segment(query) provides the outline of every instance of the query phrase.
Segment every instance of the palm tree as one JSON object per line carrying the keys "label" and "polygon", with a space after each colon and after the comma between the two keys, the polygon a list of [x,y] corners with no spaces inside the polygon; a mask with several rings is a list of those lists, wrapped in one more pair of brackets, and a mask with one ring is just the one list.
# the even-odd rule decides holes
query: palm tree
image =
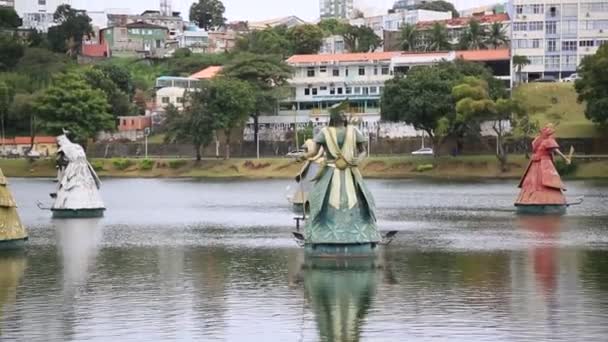
{"label": "palm tree", "polygon": [[459,44],[461,49],[479,50],[485,48],[485,44],[487,33],[485,27],[480,24],[478,20],[472,19],[474,20],[470,20],[467,28],[460,38]]}
{"label": "palm tree", "polygon": [[433,24],[429,37],[429,41],[428,50],[437,51],[443,51],[451,49],[451,45],[449,41],[447,29],[445,25],[437,22]]}
{"label": "palm tree", "polygon": [[400,37],[401,47],[404,51],[413,51],[416,49],[416,45],[419,33],[415,25],[408,23],[401,27]]}
{"label": "palm tree", "polygon": [[492,46],[495,50],[500,46],[505,46],[508,42],[508,38],[503,27],[502,23],[498,22],[493,22],[490,27],[487,35],[486,44]]}
{"label": "palm tree", "polygon": [[517,83],[521,83],[522,77],[521,79],[522,68],[525,66],[530,64],[531,62],[527,56],[518,55],[514,55],[512,60],[513,68],[514,66],[517,70]]}

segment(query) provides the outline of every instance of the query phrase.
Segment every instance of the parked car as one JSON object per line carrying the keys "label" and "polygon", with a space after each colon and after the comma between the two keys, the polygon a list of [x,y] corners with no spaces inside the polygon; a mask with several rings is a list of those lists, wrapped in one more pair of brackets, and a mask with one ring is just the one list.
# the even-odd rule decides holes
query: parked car
{"label": "parked car", "polygon": [[34,159],[39,158],[41,157],[41,153],[37,151],[33,150],[30,150],[30,151],[26,153],[26,157]]}
{"label": "parked car", "polygon": [[297,150],[295,150],[291,151],[286,154],[286,157],[296,158],[301,156],[305,154],[306,152],[305,150],[301,149]]}
{"label": "parked car", "polygon": [[571,83],[569,82],[574,82],[579,79],[582,78],[576,73],[574,73],[569,76],[565,78],[562,79],[562,82],[566,82]]}
{"label": "parked car", "polygon": [[557,80],[554,76],[550,76],[549,75],[542,77],[531,82],[540,83],[550,83],[557,82]]}
{"label": "parked car", "polygon": [[413,155],[433,155],[434,153],[432,148],[422,148],[418,150],[411,153]]}

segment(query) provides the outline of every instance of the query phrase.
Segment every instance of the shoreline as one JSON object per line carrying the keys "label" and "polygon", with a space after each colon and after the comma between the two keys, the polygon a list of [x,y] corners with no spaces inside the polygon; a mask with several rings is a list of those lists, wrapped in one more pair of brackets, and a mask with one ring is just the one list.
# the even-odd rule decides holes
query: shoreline
{"label": "shoreline", "polygon": [[[242,158],[225,160],[221,159],[204,159],[199,162],[183,159],[133,159],[114,158],[110,159],[92,159],[91,164],[102,178],[177,178],[236,179],[240,180],[255,179],[292,179],[303,165],[288,158],[268,158],[260,159]],[[508,172],[501,172],[495,156],[489,155],[444,157],[439,158],[406,156],[369,157],[360,167],[364,177],[370,179],[418,179],[441,180],[512,180],[519,179],[523,173],[528,162],[523,155],[514,155],[509,157]],[[0,167],[7,177],[32,178],[52,178],[56,176],[55,159],[46,159],[30,161],[25,159],[0,159]],[[562,176],[565,180],[591,179],[608,179],[608,159],[591,160],[582,159],[574,161],[575,168]]]}

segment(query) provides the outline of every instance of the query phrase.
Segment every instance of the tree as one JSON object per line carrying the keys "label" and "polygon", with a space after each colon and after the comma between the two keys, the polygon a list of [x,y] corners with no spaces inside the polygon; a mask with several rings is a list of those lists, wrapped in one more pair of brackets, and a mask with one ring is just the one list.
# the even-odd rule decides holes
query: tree
{"label": "tree", "polygon": [[224,17],[225,8],[223,4],[220,0],[199,0],[198,3],[193,3],[190,8],[190,13],[189,17],[191,21],[198,25],[198,27],[207,31],[218,28],[224,25],[226,21]]}
{"label": "tree", "polygon": [[281,25],[281,26],[266,28],[262,30],[253,30],[239,37],[237,41],[235,50],[239,52],[247,52],[255,54],[273,54],[280,55],[283,59],[292,54],[293,46],[287,36],[287,28]]}
{"label": "tree", "polygon": [[29,89],[30,92],[48,86],[53,76],[66,70],[70,66],[70,62],[69,58],[62,54],[54,53],[46,49],[40,48],[28,48],[19,62],[16,69],[20,74],[28,76],[32,83],[33,89]]}
{"label": "tree", "polygon": [[337,19],[333,18],[329,18],[327,19],[323,19],[317,24],[324,32],[326,36],[337,35],[341,34],[343,29],[343,22]]}
{"label": "tree", "polygon": [[487,33],[487,36],[485,44],[491,46],[495,49],[499,47],[507,45],[509,39],[506,34],[502,23],[498,22],[491,23],[491,25]]}
{"label": "tree", "polygon": [[84,36],[89,37],[94,33],[91,24],[91,18],[87,15],[85,11],[72,8],[70,5],[65,4],[57,7],[53,16],[54,20],[59,25],[49,28],[47,36],[52,49],[57,52],[64,52],[70,56],[75,56],[79,53]]}
{"label": "tree", "polygon": [[342,35],[344,39],[346,49],[351,52],[370,52],[375,50],[382,45],[382,39],[376,35],[374,31],[370,27],[364,26],[345,25],[342,31]]}
{"label": "tree", "polygon": [[130,97],[134,94],[135,89],[131,75],[128,69],[122,66],[114,64],[103,64],[94,66],[93,70],[98,70],[106,77],[115,84],[118,89],[126,94]]}
{"label": "tree", "polygon": [[485,28],[477,20],[473,19],[469,21],[468,26],[461,36],[459,44],[462,50],[477,50],[485,48],[485,43],[487,39],[487,33]]}
{"label": "tree", "polygon": [[455,18],[459,17],[459,13],[456,9],[452,3],[445,1],[434,1],[426,2],[426,1],[421,3],[416,6],[416,9],[420,9],[434,11],[442,11],[444,12],[449,11],[452,13],[452,17]]}
{"label": "tree", "polygon": [[216,128],[215,119],[207,109],[204,104],[205,100],[205,94],[209,90],[205,88],[189,94],[187,106],[181,111],[171,104],[165,108],[166,120],[165,124],[166,128],[165,141],[167,143],[180,141],[189,142],[194,146],[197,162],[202,159],[201,149],[209,144],[212,140],[214,132]]}
{"label": "tree", "polygon": [[7,117],[9,107],[13,99],[13,94],[11,94],[11,91],[6,83],[0,81],[0,139],[5,139],[5,125]]}
{"label": "tree", "polygon": [[293,53],[298,54],[317,54],[319,51],[323,43],[323,31],[316,25],[306,24],[308,25],[300,25],[290,28],[287,32],[287,36],[293,48]]}
{"label": "tree", "polygon": [[236,79],[224,77],[213,79],[209,86],[208,98],[206,99],[205,103],[212,116],[216,118],[216,126],[224,131],[226,150],[225,158],[230,159],[230,139],[233,133],[234,128],[242,126],[255,108],[255,91],[249,83]]}
{"label": "tree", "polygon": [[255,92],[256,101],[252,115],[254,122],[254,135],[256,143],[259,138],[259,115],[263,112],[271,112],[276,109],[278,100],[285,97],[285,90],[289,80],[292,76],[293,70],[281,57],[264,55],[254,55],[245,53],[235,57],[222,71],[223,75],[245,81],[252,85]]}
{"label": "tree", "polygon": [[15,10],[11,7],[4,7],[0,6],[0,29],[16,29],[22,25],[22,21]]}
{"label": "tree", "polygon": [[35,114],[33,105],[38,95],[37,93],[33,94],[27,93],[16,93],[8,110],[8,116],[5,124],[9,131],[9,133],[18,134],[24,134],[29,131],[31,135],[35,135],[37,127],[32,123],[35,123]]}
{"label": "tree", "polygon": [[442,51],[449,50],[452,48],[449,40],[446,25],[438,22],[435,22],[432,27],[429,33],[429,41],[428,50],[437,51]]}
{"label": "tree", "polygon": [[578,100],[586,103],[585,116],[597,124],[604,125],[608,124],[608,76],[606,70],[608,70],[608,44],[603,44],[594,55],[585,57],[582,62],[579,69],[579,74],[582,78],[575,82],[575,87],[578,94]]}
{"label": "tree", "polygon": [[43,127],[52,134],[60,134],[63,128],[68,130],[81,142],[86,142],[86,139],[94,138],[97,133],[104,130],[114,130],[115,124],[112,115],[108,112],[109,108],[106,96],[103,91],[92,89],[80,75],[71,73],[58,75],[52,85],[43,92],[36,100],[33,107],[36,114],[43,122]]}
{"label": "tree", "polygon": [[16,40],[11,38],[7,35],[0,34],[0,71],[4,71],[9,70],[15,67],[23,55],[25,50],[24,46]]}
{"label": "tree", "polygon": [[400,34],[401,48],[405,51],[415,51],[416,49],[419,32],[415,25],[407,23],[401,27]]}
{"label": "tree", "polygon": [[131,115],[136,112],[136,110],[131,103],[128,95],[107,75],[99,68],[94,67],[90,69],[83,71],[83,78],[91,88],[103,91],[111,108],[110,112],[112,113],[114,117]]}
{"label": "tree", "polygon": [[522,68],[525,66],[530,64],[531,62],[528,58],[527,56],[518,55],[514,55],[512,61],[513,67],[516,68],[517,76],[517,83],[522,83]]}

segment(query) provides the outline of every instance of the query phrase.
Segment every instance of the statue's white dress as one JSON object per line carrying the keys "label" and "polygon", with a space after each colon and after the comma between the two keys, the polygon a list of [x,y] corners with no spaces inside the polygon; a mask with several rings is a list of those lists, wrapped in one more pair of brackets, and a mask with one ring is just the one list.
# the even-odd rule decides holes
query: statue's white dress
{"label": "statue's white dress", "polygon": [[96,173],[87,160],[84,150],[80,145],[73,143],[64,135],[57,137],[58,143],[60,147],[58,151],[59,158],[63,158],[63,163],[67,162],[67,166],[59,168],[58,177],[58,187],[55,201],[51,209],[54,210],[104,209],[104,205],[99,192],[101,183]]}

